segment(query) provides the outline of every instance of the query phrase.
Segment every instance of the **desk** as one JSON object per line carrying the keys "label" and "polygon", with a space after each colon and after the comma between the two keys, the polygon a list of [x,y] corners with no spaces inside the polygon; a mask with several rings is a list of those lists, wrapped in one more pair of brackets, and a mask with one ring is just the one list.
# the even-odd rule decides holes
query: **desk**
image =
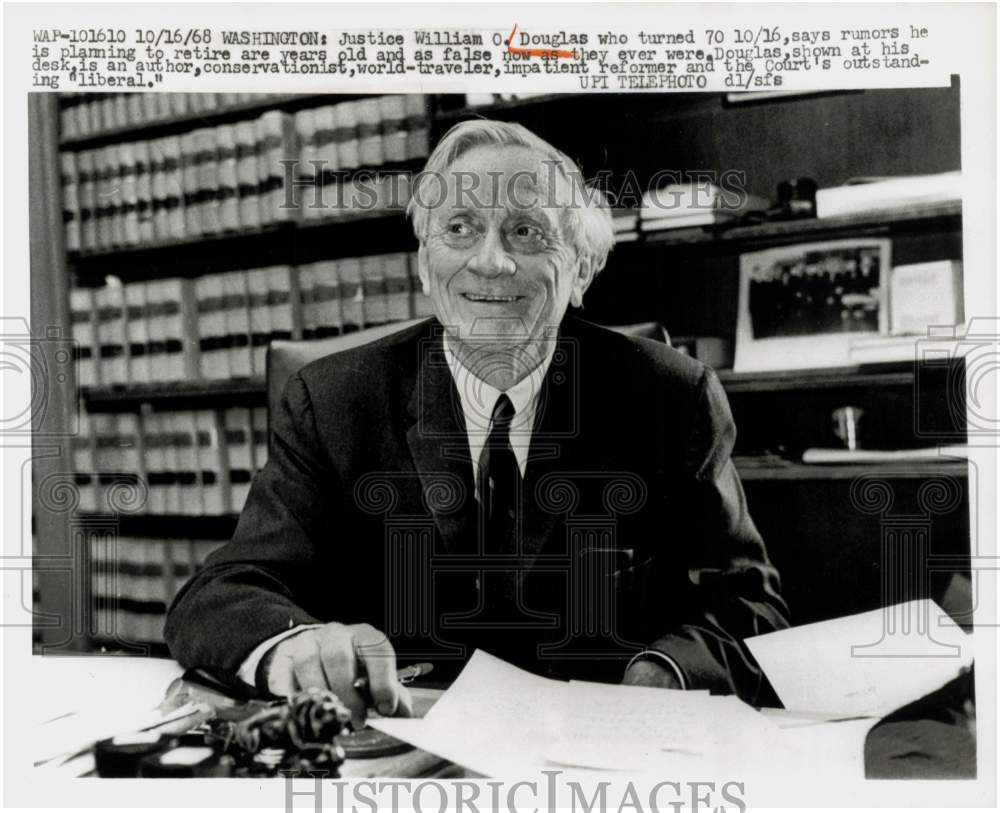
{"label": "desk", "polygon": [[[33,753],[48,756],[60,748],[78,749],[90,732],[92,741],[133,729],[135,720],[140,720],[163,699],[169,685],[184,672],[182,668],[172,660],[121,656],[33,656],[31,660],[32,684],[47,701],[37,714]],[[462,769],[435,755],[415,749],[402,754],[372,759],[349,759],[341,767],[341,776],[355,778],[391,777],[395,778],[458,777],[466,775]],[[93,757],[89,752],[61,764],[43,767],[68,776],[93,775]],[[442,694],[442,690],[411,687],[415,714],[422,717]]]}
{"label": "desk", "polygon": [[[162,700],[170,683],[182,674],[182,667],[170,660],[109,655],[105,656],[34,656],[31,660],[32,695],[47,700],[38,704],[31,753],[52,756],[58,749],[79,751],[88,734],[90,742],[137,728],[136,723]],[[877,722],[873,719],[823,725],[780,710],[762,711],[777,724],[802,722],[793,726],[804,757],[821,754],[825,769],[833,769],[838,776],[862,779],[865,772],[863,747],[866,732]],[[416,749],[401,754],[373,759],[348,759],[340,769],[344,778],[453,778],[478,776],[444,758]],[[93,757],[88,752],[63,763],[57,760],[41,768],[66,776],[93,775]],[[411,687],[415,716],[423,717],[443,693],[440,689]],[[884,750],[891,750],[894,739],[903,747],[922,731],[920,722],[908,727],[897,726]],[[961,766],[945,775],[969,775],[969,767]],[[971,743],[971,766],[975,768],[974,738]],[[948,740],[970,746],[967,733],[963,739]],[[814,771],[820,766],[803,764],[797,767]],[[961,725],[952,732],[953,738],[963,734]],[[902,769],[899,776],[921,776],[921,771],[909,775]]]}

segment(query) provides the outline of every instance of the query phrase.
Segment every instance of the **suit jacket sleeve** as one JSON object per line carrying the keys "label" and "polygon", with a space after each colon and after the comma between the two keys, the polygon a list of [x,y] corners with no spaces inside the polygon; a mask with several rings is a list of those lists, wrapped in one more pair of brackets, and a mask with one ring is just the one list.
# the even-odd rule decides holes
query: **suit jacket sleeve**
{"label": "suit jacket sleeve", "polygon": [[681,594],[672,597],[682,609],[683,622],[655,641],[651,647],[672,656],[683,672],[688,688],[738,694],[749,703],[756,703],[768,688],[756,663],[743,644],[741,639],[787,627],[787,608],[780,596],[779,575],[768,559],[764,544],[748,512],[745,497],[731,457],[736,432],[728,402],[716,375],[707,367],[701,377],[691,436],[687,446],[685,464],[686,487],[683,499],[690,517],[683,525],[695,536],[687,543],[686,572],[671,583]]}
{"label": "suit jacket sleeve", "polygon": [[313,613],[329,603],[321,604],[317,592],[331,582],[316,575],[335,572],[331,552],[317,545],[316,540],[329,539],[335,522],[337,477],[318,440],[312,403],[303,379],[297,374],[289,381],[279,407],[271,415],[272,447],[267,465],[255,478],[232,540],[207,558],[206,567],[179,592],[169,611],[164,635],[172,654],[183,666],[203,668],[229,680],[259,643],[291,627],[321,622]]}

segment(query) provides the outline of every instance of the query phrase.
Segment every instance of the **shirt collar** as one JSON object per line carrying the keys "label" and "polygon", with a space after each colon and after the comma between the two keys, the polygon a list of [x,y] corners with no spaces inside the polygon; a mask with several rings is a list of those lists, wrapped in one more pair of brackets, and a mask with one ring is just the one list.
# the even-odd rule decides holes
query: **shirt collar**
{"label": "shirt collar", "polygon": [[[445,334],[444,347],[449,367],[458,392],[469,433],[489,431],[494,407],[502,391],[479,378],[465,367],[458,359],[449,337]],[[515,416],[511,424],[511,429],[516,429],[526,421],[532,420],[547,372],[552,360],[555,343],[546,343],[546,354],[539,364],[518,382],[505,391],[515,409]]]}

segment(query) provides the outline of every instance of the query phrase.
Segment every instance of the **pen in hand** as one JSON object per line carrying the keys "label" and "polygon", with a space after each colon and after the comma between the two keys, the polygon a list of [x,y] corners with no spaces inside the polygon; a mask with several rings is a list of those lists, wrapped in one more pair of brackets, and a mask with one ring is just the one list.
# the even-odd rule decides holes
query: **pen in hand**
{"label": "pen in hand", "polygon": [[[429,663],[418,663],[397,670],[397,679],[401,685],[406,685],[412,682],[417,678],[429,674],[433,669],[433,665]],[[369,682],[367,676],[361,676],[354,680],[352,686],[358,693],[364,702],[367,708],[372,708],[376,705],[370,691]]]}

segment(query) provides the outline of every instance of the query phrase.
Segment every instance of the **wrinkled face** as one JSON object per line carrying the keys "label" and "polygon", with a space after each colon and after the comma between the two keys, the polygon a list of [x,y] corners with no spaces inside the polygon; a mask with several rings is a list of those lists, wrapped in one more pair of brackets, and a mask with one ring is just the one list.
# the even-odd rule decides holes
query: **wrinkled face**
{"label": "wrinkled face", "polygon": [[553,336],[571,301],[578,306],[592,277],[590,264],[578,258],[565,230],[567,207],[573,200],[571,184],[552,162],[547,162],[537,153],[525,147],[481,146],[464,153],[447,169],[441,189],[426,193],[425,200],[442,203],[430,210],[428,232],[419,249],[419,271],[424,290],[432,299],[437,316],[453,340],[461,344],[513,349],[537,346],[542,339]]}

